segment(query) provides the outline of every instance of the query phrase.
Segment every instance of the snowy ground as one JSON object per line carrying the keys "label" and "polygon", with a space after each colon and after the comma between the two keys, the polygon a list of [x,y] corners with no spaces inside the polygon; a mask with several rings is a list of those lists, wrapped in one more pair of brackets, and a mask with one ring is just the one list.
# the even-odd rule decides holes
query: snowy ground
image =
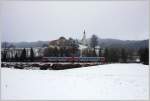
{"label": "snowy ground", "polygon": [[149,75],[149,67],[145,65],[139,64],[110,64],[106,65],[102,65],[89,67],[72,69],[62,70],[21,70],[17,69],[1,68],[1,96],[3,100],[9,100],[13,99],[18,100],[24,100],[30,99],[38,100],[36,99],[44,100],[48,100],[46,99],[53,100],[79,100],[77,99],[84,100],[119,100],[131,100],[135,99],[140,100],[148,100],[149,96],[149,87],[148,83]]}

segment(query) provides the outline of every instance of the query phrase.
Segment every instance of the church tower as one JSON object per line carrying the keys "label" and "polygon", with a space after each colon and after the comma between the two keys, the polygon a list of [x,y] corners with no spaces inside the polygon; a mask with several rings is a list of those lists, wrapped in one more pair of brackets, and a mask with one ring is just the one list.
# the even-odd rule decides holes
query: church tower
{"label": "church tower", "polygon": [[87,45],[86,34],[84,29],[83,36],[81,42],[83,45]]}

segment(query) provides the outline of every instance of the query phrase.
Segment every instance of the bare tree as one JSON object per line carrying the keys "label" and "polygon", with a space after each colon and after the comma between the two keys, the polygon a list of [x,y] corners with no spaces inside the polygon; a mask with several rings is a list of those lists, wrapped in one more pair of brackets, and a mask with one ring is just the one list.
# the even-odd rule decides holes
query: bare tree
{"label": "bare tree", "polygon": [[93,48],[95,53],[96,53],[95,48],[96,50],[96,46],[98,45],[98,37],[96,35],[92,35],[90,42],[90,47]]}

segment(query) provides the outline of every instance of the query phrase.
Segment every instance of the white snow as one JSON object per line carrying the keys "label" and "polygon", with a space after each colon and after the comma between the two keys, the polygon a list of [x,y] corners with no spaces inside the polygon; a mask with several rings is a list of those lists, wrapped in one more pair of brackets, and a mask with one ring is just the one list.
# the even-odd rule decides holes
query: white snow
{"label": "white snow", "polygon": [[31,100],[137,100],[148,100],[149,98],[149,67],[145,65],[139,64],[110,64],[106,65],[103,65],[81,68],[62,70],[21,70],[17,69],[1,68],[1,99],[6,100],[26,100],[30,99]]}

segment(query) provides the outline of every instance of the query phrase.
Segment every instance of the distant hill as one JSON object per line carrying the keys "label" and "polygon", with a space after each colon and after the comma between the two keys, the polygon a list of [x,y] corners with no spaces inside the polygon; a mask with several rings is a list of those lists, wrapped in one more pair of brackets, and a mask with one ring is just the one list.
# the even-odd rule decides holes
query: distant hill
{"label": "distant hill", "polygon": [[134,41],[129,40],[123,41],[125,40],[110,39],[99,39],[99,44],[101,47],[105,47],[106,49],[106,47],[117,48],[128,48],[132,49],[145,48],[149,46],[149,40]]}
{"label": "distant hill", "polygon": [[[37,41],[35,42],[7,42],[7,47],[12,46],[12,45],[17,48],[27,48],[34,47],[32,48],[39,47],[43,47],[48,45],[49,41]],[[3,48],[5,47],[5,43],[3,41],[1,44],[2,49]]]}
{"label": "distant hill", "polygon": [[[99,45],[102,47],[107,48],[105,47],[114,48],[129,48],[133,49],[144,48],[149,46],[149,40],[145,40],[137,41],[128,40],[124,41],[125,40],[111,39],[103,39],[99,38],[98,41],[99,39]],[[35,42],[19,42],[15,43],[17,42],[13,43],[7,42],[7,46],[10,47],[8,46],[13,47],[11,46],[18,48],[25,48],[36,47],[40,47],[49,46],[47,45],[51,42],[49,41],[37,41]],[[3,48],[4,48],[5,45],[3,41],[1,44],[2,49]],[[88,40],[88,44],[90,42],[89,38]]]}

